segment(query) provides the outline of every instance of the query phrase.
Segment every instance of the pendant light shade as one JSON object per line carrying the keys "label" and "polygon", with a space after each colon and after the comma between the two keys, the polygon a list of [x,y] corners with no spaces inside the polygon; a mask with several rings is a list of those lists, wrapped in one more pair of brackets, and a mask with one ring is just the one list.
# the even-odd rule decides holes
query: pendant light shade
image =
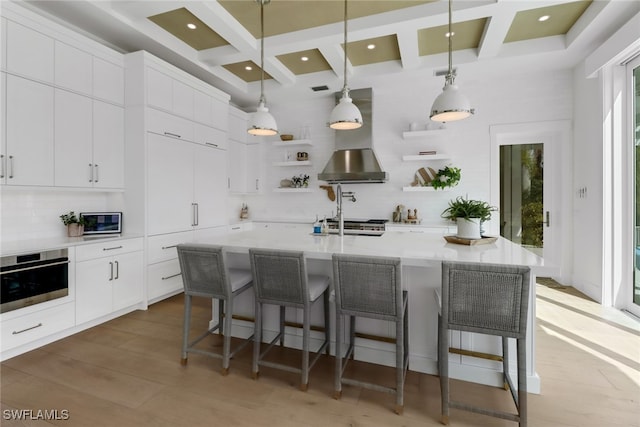
{"label": "pendant light shade", "polygon": [[432,121],[449,122],[464,119],[475,113],[471,106],[469,100],[459,91],[458,86],[454,84],[455,76],[452,65],[452,38],[454,33],[452,31],[452,0],[449,0],[449,23],[448,42],[449,46],[448,51],[448,71],[445,77],[445,85],[442,92],[435,100],[431,108],[430,117]]}
{"label": "pendant light shade", "polygon": [[261,62],[260,66],[261,70],[261,79],[260,83],[261,87],[261,93],[258,107],[255,113],[253,113],[249,121],[248,129],[247,130],[249,134],[259,136],[267,136],[276,135],[278,132],[277,125],[274,117],[270,114],[268,109],[266,106],[266,99],[264,93],[264,15],[263,11],[264,5],[270,2],[270,0],[255,0],[260,3],[261,35]]}
{"label": "pendant light shade", "polygon": [[360,128],[363,124],[362,115],[357,106],[352,101],[349,95],[349,91],[347,83],[347,0],[345,0],[344,5],[344,84],[342,92],[342,97],[339,102],[334,108],[331,113],[329,122],[332,129],[339,130],[350,130]]}

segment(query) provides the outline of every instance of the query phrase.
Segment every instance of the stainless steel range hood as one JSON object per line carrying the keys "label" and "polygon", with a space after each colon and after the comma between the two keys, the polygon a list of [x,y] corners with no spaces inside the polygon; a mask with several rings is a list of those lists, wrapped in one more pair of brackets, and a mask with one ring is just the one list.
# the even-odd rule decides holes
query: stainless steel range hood
{"label": "stainless steel range hood", "polygon": [[[350,95],[354,103],[361,111],[363,118],[363,125],[360,129],[339,131],[335,131],[335,139],[336,149],[322,172],[318,174],[318,179],[333,183],[381,183],[388,180],[388,174],[383,171],[372,148],[372,88],[351,90]],[[336,97],[337,103],[343,92],[337,92]]]}

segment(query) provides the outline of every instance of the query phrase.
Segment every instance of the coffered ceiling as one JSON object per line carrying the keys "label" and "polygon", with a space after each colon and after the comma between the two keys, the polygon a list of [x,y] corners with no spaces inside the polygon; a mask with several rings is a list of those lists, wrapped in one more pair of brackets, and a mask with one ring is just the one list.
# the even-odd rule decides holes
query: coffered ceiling
{"label": "coffered ceiling", "polygon": [[[260,4],[254,0],[160,1],[143,0],[133,1],[40,0],[24,2],[33,9],[48,14],[123,52],[145,49],[231,94],[233,102],[242,107],[252,107],[256,102],[260,77]],[[555,62],[554,67],[571,67],[606,39],[639,8],[636,0],[453,0],[453,37],[454,61],[457,67],[495,63],[502,67],[526,57]],[[410,70],[423,70],[430,78],[447,66],[448,1],[444,0],[350,0],[348,4],[348,73],[350,81]],[[264,8],[265,83],[271,91],[282,87],[312,94],[311,86],[327,86],[329,93],[341,89],[344,69],[343,24],[344,2],[340,0],[272,0]]]}

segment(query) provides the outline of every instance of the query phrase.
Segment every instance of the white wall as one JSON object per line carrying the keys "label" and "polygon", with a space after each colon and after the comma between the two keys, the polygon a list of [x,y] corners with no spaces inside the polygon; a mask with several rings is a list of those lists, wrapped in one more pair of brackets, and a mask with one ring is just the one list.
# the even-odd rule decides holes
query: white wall
{"label": "white wall", "polygon": [[[428,112],[443,83],[443,79],[425,78],[419,73],[403,73],[373,81],[373,128],[374,148],[384,169],[390,174],[389,182],[382,184],[354,184],[342,186],[345,191],[356,191],[357,202],[344,201],[345,217],[389,218],[398,203],[417,210],[424,224],[447,224],[439,216],[449,200],[459,195],[490,200],[490,138],[489,129],[490,125],[555,120],[571,120],[573,116],[573,77],[570,70],[512,76],[508,75],[495,75],[488,79],[475,79],[473,75],[460,75],[456,81],[477,110],[472,118],[447,125],[448,130],[441,135],[418,140],[404,141],[402,134],[413,120],[423,125],[428,122]],[[328,94],[323,98],[284,103],[272,103],[268,106],[278,122],[281,133],[293,133],[296,137],[302,125],[310,125],[314,145],[309,151],[313,167],[277,168],[271,166],[272,161],[281,160],[284,150],[265,141],[266,188],[262,196],[247,196],[230,204],[235,207],[242,201],[248,204],[253,219],[285,219],[313,221],[316,214],[321,216],[335,214],[335,203],[328,200],[324,191],[318,189],[317,173],[321,171],[334,148],[334,131],[327,127],[328,117],[333,106],[333,94]],[[450,154],[453,159],[451,163],[462,169],[462,179],[458,186],[447,192],[426,192],[414,193],[402,192],[401,188],[410,184],[417,169],[424,165],[418,162],[401,162],[402,154],[414,154],[427,148]],[[309,194],[284,194],[271,192],[280,180],[297,173],[308,173],[311,177],[311,187],[319,190]],[[493,232],[497,232],[497,218],[492,225]]]}
{"label": "white wall", "polygon": [[[584,62],[574,69],[574,150],[573,168],[574,172],[573,217],[573,258],[574,270],[572,285],[594,299],[601,301],[602,293],[603,225],[603,158],[602,81],[598,78],[586,79],[585,74]],[[580,189],[587,190],[581,194]]]}

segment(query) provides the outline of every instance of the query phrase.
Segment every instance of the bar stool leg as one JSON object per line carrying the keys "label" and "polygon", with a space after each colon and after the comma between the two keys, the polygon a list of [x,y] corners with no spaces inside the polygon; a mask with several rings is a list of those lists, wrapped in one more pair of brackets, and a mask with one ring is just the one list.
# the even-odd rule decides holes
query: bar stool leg
{"label": "bar stool leg", "polygon": [[334,386],[334,399],[340,400],[342,391],[341,377],[342,379],[342,346],[343,324],[343,316],[339,312],[336,316],[336,321],[335,352]]}
{"label": "bar stool leg", "polygon": [[254,335],[253,362],[252,371],[252,375],[253,379],[258,379],[259,375],[259,369],[260,347],[262,336],[262,304],[256,300],[255,303]]}
{"label": "bar stool leg", "polygon": [[302,364],[302,379],[300,387],[301,391],[307,391],[308,387],[309,377],[309,352],[310,330],[310,307],[306,307],[303,310],[303,341]]}
{"label": "bar stool leg", "polygon": [[181,360],[181,365],[186,365],[188,360],[187,350],[188,344],[190,325],[191,310],[192,296],[185,294],[184,316],[183,329],[183,338]]}

